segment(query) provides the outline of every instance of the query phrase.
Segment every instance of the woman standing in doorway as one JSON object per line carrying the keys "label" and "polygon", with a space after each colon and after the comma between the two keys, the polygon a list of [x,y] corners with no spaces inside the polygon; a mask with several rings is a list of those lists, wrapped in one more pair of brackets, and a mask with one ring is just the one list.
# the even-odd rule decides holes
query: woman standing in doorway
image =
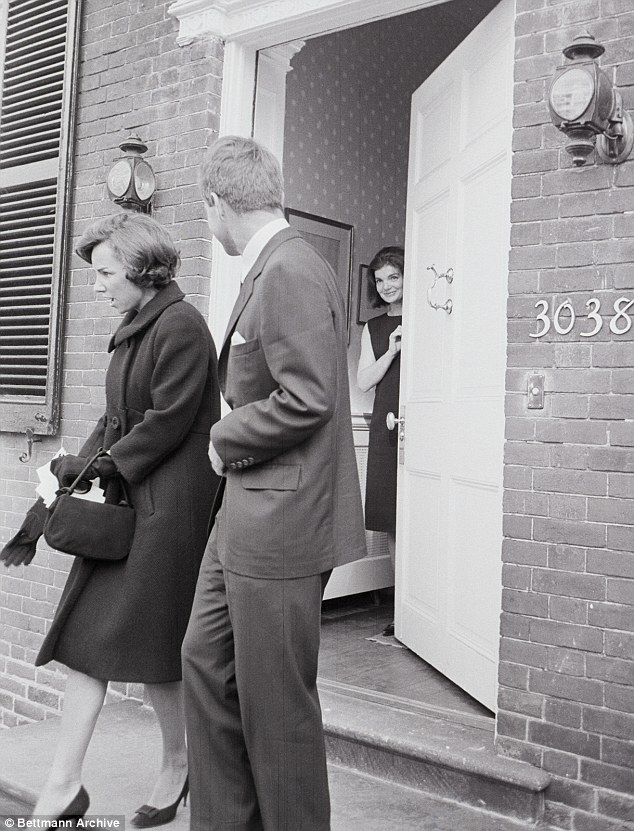
{"label": "woman standing in doorway", "polygon": [[[395,556],[397,451],[397,431],[388,431],[386,424],[387,412],[398,414],[399,397],[404,255],[403,248],[396,246],[382,248],[375,256],[367,269],[367,288],[370,304],[376,308],[385,307],[385,313],[370,320],[364,328],[362,335],[361,352],[357,376],[358,387],[365,392],[375,388],[375,396],[370,427],[366,485],[365,520],[366,529],[386,533],[389,553],[394,568]],[[394,624],[390,623],[384,631],[384,635],[394,635]]]}

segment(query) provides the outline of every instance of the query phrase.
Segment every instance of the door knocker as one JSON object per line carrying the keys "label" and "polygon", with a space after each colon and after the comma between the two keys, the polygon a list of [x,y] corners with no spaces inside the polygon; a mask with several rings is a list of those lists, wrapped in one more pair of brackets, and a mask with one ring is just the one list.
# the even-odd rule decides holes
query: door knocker
{"label": "door knocker", "polygon": [[452,284],[454,277],[454,273],[453,268],[449,268],[446,272],[439,274],[433,264],[426,269],[434,272],[434,281],[427,291],[427,299],[431,308],[435,310],[441,309],[447,312],[447,314],[451,314],[453,307],[453,302],[450,297],[444,304],[439,304],[432,301],[432,292],[437,282],[442,279],[445,279],[448,284]]}

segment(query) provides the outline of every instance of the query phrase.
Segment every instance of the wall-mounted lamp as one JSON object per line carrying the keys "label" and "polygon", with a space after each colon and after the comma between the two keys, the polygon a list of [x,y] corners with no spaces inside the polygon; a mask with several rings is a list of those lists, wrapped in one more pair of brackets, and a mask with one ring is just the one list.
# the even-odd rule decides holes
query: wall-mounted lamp
{"label": "wall-mounted lamp", "polygon": [[114,202],[122,207],[144,213],[151,213],[151,200],[157,187],[154,173],[148,162],[140,157],[149,149],[138,136],[133,135],[119,145],[124,155],[114,163],[107,176],[107,185],[109,196]]}
{"label": "wall-mounted lamp", "polygon": [[548,103],[551,119],[555,127],[565,133],[568,139],[565,150],[572,156],[573,166],[584,166],[595,145],[600,158],[611,164],[621,163],[630,155],[634,141],[634,130],[631,116],[623,108],[621,96],[608,77],[599,67],[596,61],[606,49],[590,35],[586,33],[575,38],[571,44],[563,49],[563,53],[571,62],[557,68],[549,90]]}

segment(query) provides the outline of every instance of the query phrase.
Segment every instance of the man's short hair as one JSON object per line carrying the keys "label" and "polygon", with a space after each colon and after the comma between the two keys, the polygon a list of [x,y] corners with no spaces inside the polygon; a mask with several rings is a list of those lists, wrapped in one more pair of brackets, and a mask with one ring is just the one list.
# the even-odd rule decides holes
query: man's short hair
{"label": "man's short hair", "polygon": [[219,138],[209,149],[207,157],[202,167],[201,188],[207,204],[211,204],[213,193],[224,200],[237,214],[260,210],[283,209],[284,190],[283,179],[280,165],[273,153],[252,138],[230,135]]}

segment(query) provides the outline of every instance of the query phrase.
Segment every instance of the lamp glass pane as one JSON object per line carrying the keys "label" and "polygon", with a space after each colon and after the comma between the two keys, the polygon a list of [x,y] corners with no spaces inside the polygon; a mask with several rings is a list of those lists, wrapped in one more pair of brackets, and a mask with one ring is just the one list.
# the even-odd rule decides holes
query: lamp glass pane
{"label": "lamp glass pane", "polygon": [[566,121],[573,121],[581,116],[591,103],[594,92],[594,82],[592,76],[580,68],[571,68],[555,80],[550,91],[550,101],[552,107],[559,117]]}
{"label": "lamp glass pane", "polygon": [[107,178],[107,185],[112,195],[118,198],[123,196],[126,192],[131,182],[132,173],[128,161],[120,160],[111,168]]}
{"label": "lamp glass pane", "polygon": [[140,200],[145,201],[149,200],[153,194],[156,187],[154,174],[149,164],[143,161],[139,161],[135,167],[134,175],[135,187],[138,196]]}

